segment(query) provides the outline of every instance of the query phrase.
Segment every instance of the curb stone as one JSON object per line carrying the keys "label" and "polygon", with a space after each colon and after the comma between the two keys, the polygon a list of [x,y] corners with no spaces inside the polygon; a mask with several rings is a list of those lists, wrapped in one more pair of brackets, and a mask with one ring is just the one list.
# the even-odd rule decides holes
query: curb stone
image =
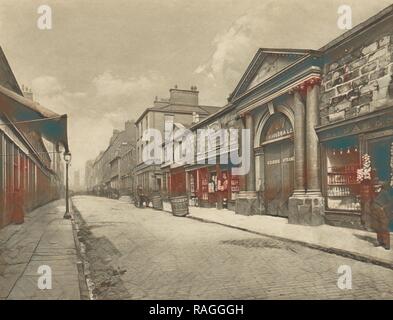
{"label": "curb stone", "polygon": [[86,268],[81,248],[81,244],[79,241],[78,236],[78,232],[79,228],[75,220],[74,211],[75,213],[75,208],[73,204],[71,199],[70,199],[72,211],[71,214],[71,221],[73,232],[73,236],[76,248],[77,256],[78,259],[77,264],[79,282],[80,294],[81,300],[92,300],[92,294],[88,288],[87,282],[88,280],[85,275],[85,270]]}

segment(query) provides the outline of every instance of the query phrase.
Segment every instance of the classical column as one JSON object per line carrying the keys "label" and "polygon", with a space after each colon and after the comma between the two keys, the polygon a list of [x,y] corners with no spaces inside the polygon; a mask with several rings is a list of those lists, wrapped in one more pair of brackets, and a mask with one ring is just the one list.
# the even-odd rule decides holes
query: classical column
{"label": "classical column", "polygon": [[315,129],[319,122],[319,89],[318,80],[310,81],[308,84],[307,90],[306,121],[306,149],[307,159],[306,163],[307,173],[307,193],[321,195],[320,169],[320,164],[319,143],[317,135]]}
{"label": "classical column", "polygon": [[255,167],[254,144],[254,122],[251,114],[247,114],[245,117],[245,128],[250,130],[250,137],[248,154],[242,154],[242,158],[246,157],[250,157],[250,168],[249,172],[245,175],[246,181],[246,190],[241,190],[237,196],[236,201],[235,213],[245,215],[250,215],[259,214],[259,204],[256,191],[255,184]]}
{"label": "classical column", "polygon": [[305,133],[305,107],[301,95],[299,91],[294,91],[294,116],[295,120],[294,127],[294,138],[295,160],[295,187],[294,194],[304,194],[306,186],[306,173],[305,144],[306,140]]}
{"label": "classical column", "polygon": [[[254,120],[251,114],[247,114],[245,120],[246,124],[245,122],[246,129],[250,130],[250,148],[248,156],[250,157],[250,169],[246,179],[247,191],[254,191],[256,190],[255,177],[255,165],[254,144]],[[243,157],[244,159],[244,155],[242,155]]]}
{"label": "classical column", "polygon": [[295,93],[294,97],[295,119],[295,159],[296,181],[295,192],[289,200],[289,214],[288,219],[289,223],[316,226],[324,223],[324,199],[321,194],[320,171],[320,164],[319,143],[315,128],[319,122],[319,77],[316,77],[301,84],[297,89],[307,94],[305,109],[300,97],[300,93]]}

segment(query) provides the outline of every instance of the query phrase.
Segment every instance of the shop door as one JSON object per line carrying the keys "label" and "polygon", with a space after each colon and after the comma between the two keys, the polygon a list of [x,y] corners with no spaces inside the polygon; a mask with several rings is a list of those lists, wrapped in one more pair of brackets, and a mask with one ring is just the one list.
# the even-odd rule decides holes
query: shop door
{"label": "shop door", "polygon": [[371,159],[371,163],[372,167],[376,169],[376,173],[379,180],[389,181],[391,178],[391,153],[393,146],[393,137],[389,137],[381,139],[370,140],[369,145],[369,151]]}
{"label": "shop door", "polygon": [[[371,140],[369,142],[369,154],[371,158],[371,166],[376,170],[376,174],[379,180],[392,182],[393,178],[393,137],[386,137],[386,138]],[[393,188],[390,188],[390,193],[393,198]],[[393,221],[390,226],[390,230],[393,231]]]}
{"label": "shop door", "polygon": [[288,217],[288,201],[293,192],[294,185],[293,150],[293,144],[288,140],[281,142],[268,145],[265,148],[265,207],[268,215]]}

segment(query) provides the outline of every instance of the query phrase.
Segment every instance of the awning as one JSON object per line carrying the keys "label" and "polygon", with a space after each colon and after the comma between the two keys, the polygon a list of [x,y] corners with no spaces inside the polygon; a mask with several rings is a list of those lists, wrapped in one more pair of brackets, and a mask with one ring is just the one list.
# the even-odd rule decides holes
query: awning
{"label": "awning", "polygon": [[65,152],[69,152],[67,129],[67,115],[60,115],[42,106],[38,103],[28,99],[0,85],[0,109],[15,126],[23,132],[36,131],[42,134],[45,139],[56,144],[60,144],[65,148]]}

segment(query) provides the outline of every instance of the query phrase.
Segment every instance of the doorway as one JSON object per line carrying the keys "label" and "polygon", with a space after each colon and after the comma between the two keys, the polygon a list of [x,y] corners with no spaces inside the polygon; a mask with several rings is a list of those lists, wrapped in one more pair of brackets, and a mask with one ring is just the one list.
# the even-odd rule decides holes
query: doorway
{"label": "doorway", "polygon": [[266,144],[265,151],[265,206],[267,214],[275,216],[288,217],[288,201],[294,190],[294,169],[293,144],[289,139],[267,145]]}
{"label": "doorway", "polygon": [[376,173],[379,180],[388,181],[392,179],[391,173],[392,169],[391,156],[391,152],[393,152],[393,137],[384,137],[386,138],[373,139],[369,141],[368,150],[369,148],[369,154],[371,158],[371,163],[372,167],[376,169]]}
{"label": "doorway", "polygon": [[[390,137],[386,137],[375,139],[370,139],[368,142],[368,150],[371,160],[371,165],[376,171],[376,175],[378,179],[384,181],[393,182],[393,136],[388,136]],[[390,191],[391,196],[393,199],[393,189],[391,186]],[[390,230],[393,231],[393,221],[390,225]]]}
{"label": "doorway", "polygon": [[288,207],[289,197],[293,194],[294,188],[294,157],[293,134],[293,128],[291,123],[287,117],[281,113],[276,113],[268,119],[262,134],[262,145],[264,152],[264,201],[266,214],[275,216],[288,217]]}

